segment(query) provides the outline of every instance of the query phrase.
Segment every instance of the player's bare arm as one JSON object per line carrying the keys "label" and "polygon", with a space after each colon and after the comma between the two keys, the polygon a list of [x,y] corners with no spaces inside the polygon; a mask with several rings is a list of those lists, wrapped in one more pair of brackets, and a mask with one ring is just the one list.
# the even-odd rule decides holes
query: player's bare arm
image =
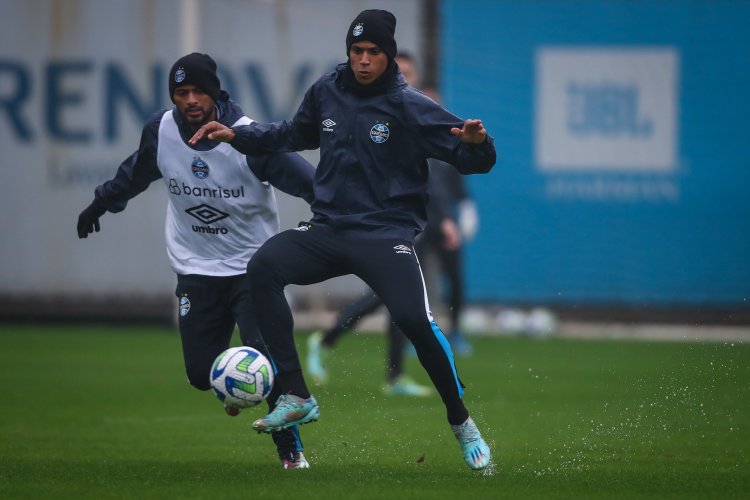
{"label": "player's bare arm", "polygon": [[235,132],[229,127],[215,121],[211,121],[198,129],[198,130],[189,141],[189,144],[193,145],[200,141],[201,139],[206,138],[210,140],[224,142],[231,142],[235,137]]}
{"label": "player's bare arm", "polygon": [[469,143],[480,144],[485,141],[487,133],[480,119],[469,119],[464,122],[463,128],[459,128],[455,127],[451,129],[451,133],[459,138],[462,142]]}

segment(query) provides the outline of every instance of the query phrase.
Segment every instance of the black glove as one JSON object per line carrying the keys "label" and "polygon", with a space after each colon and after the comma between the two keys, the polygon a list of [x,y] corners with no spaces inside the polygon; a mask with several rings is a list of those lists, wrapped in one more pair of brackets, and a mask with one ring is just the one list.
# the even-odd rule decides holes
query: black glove
{"label": "black glove", "polygon": [[89,234],[100,231],[99,219],[107,210],[95,199],[87,208],[83,210],[79,216],[77,226],[77,230],[79,238],[87,238]]}

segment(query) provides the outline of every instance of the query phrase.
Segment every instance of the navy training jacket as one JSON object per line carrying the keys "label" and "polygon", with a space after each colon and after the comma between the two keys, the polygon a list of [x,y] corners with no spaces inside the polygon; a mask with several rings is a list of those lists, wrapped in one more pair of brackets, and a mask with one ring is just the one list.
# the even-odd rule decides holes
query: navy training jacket
{"label": "navy training jacket", "polygon": [[345,87],[341,76],[348,63],[342,63],[333,72],[323,76],[309,88],[296,114],[291,120],[269,124],[257,123],[235,127],[236,138],[230,144],[244,154],[261,151],[295,151],[320,148],[320,160],[314,179],[313,223],[359,237],[404,239],[410,241],[425,228],[427,219],[426,210],[428,173],[427,158],[435,158],[450,164],[463,174],[487,173],[497,161],[494,142],[490,135],[483,144],[465,144],[450,133],[452,127],[462,128],[464,120],[457,117],[417,90],[407,85],[399,72],[385,93],[372,96],[357,95]]}

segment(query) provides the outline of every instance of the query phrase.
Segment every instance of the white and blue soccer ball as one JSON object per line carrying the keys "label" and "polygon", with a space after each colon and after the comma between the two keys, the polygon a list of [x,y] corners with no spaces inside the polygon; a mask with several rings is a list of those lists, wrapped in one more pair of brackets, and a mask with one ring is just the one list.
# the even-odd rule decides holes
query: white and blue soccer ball
{"label": "white and blue soccer ball", "polygon": [[210,380],[212,388],[217,397],[227,406],[237,408],[248,408],[258,405],[270,394],[274,381],[274,375],[272,366],[268,358],[257,350],[247,346],[230,348],[220,354],[216,359],[211,369]]}

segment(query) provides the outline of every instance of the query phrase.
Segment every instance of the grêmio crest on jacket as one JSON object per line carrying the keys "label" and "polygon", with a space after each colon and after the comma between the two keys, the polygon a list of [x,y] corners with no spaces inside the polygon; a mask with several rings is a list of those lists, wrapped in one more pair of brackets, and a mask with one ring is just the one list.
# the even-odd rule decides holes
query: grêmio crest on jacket
{"label": "gr\u00eamio crest on jacket", "polygon": [[390,136],[390,131],[389,127],[390,123],[386,121],[385,123],[378,122],[374,125],[372,127],[369,134],[372,141],[377,144],[381,144],[386,142]]}
{"label": "gr\u00eamio crest on jacket", "polygon": [[199,179],[204,179],[208,177],[209,173],[209,165],[202,159],[198,156],[194,156],[191,164],[191,168],[193,175]]}

